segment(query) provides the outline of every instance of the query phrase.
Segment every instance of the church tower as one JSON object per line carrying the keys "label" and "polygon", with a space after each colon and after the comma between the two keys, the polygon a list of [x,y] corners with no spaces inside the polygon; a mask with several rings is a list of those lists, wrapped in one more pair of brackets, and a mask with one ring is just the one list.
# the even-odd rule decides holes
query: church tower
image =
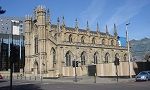
{"label": "church tower", "polygon": [[46,62],[45,64],[46,60],[46,31],[47,31],[45,27],[46,27],[46,9],[42,6],[38,6],[36,10],[37,13],[36,17],[37,15],[37,23],[38,29],[37,27],[38,37],[38,50],[39,58],[39,62],[40,66],[39,64],[40,68],[39,66],[40,70],[40,73],[47,70],[45,70],[46,68]]}
{"label": "church tower", "polygon": [[30,38],[31,34],[31,29],[32,25],[31,27],[32,23],[32,19],[28,14],[25,18],[25,50],[26,48],[25,53],[25,58],[26,56],[25,61],[26,65],[25,66],[26,71],[29,72],[30,70],[30,63],[31,59],[30,54],[31,56],[31,50],[30,52],[31,48],[31,36]]}

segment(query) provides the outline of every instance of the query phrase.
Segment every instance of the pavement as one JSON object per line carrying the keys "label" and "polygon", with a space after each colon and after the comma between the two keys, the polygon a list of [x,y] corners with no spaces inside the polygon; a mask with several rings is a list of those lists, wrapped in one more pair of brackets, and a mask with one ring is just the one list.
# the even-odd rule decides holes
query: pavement
{"label": "pavement", "polygon": [[[16,77],[12,78],[15,80],[21,80],[34,81],[46,83],[67,83],[82,84],[95,84],[102,83],[106,84],[113,83],[124,83],[129,82],[133,82],[136,80],[133,78],[118,78],[118,82],[116,78],[105,78],[90,76],[78,76],[77,78],[77,82],[75,82],[75,77],[67,77],[55,78],[41,79],[39,78],[41,77],[21,77],[23,78],[19,77],[18,78]],[[5,79],[10,79],[8,77]]]}
{"label": "pavement", "polygon": [[90,76],[81,76],[83,77],[78,77],[77,80],[77,82],[75,82],[75,77],[67,77],[59,78],[55,80],[56,79],[43,79],[43,81],[47,81],[60,82],[76,83],[84,84],[88,84],[101,83],[106,83],[104,84],[111,83],[116,83],[120,82],[118,83],[123,82],[121,83],[128,82],[133,82],[136,80],[133,78],[129,79],[131,78],[120,78],[119,77],[118,82],[116,78],[106,78],[96,77],[92,76],[94,77]]}

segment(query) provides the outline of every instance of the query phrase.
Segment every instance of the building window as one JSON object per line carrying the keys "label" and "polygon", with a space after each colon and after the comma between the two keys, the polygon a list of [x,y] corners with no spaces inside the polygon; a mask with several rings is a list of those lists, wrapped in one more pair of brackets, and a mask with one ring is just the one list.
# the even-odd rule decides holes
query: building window
{"label": "building window", "polygon": [[94,64],[98,64],[98,53],[96,51],[94,54]]}
{"label": "building window", "polygon": [[106,53],[105,56],[105,61],[103,62],[108,63],[109,59],[109,53]]}
{"label": "building window", "polygon": [[84,41],[85,37],[83,35],[81,38],[81,43],[84,44],[86,42]]}
{"label": "building window", "polygon": [[53,69],[55,67],[56,63],[56,52],[54,48],[51,49],[51,54],[53,62]]}
{"label": "building window", "polygon": [[102,39],[102,45],[105,45],[105,39]]}
{"label": "building window", "polygon": [[73,42],[72,39],[72,35],[70,33],[69,37],[69,41],[70,43]]}
{"label": "building window", "polygon": [[124,61],[127,61],[127,54],[124,54]]}
{"label": "building window", "polygon": [[95,44],[95,36],[92,40],[92,44]]}
{"label": "building window", "polygon": [[34,65],[33,66],[34,68],[30,70],[33,71],[36,73],[38,73],[38,66],[39,68],[38,63],[37,61],[34,61]]}
{"label": "building window", "polygon": [[114,46],[114,40],[111,40],[111,46]]}
{"label": "building window", "polygon": [[66,66],[71,66],[71,52],[69,50],[66,54]]}
{"label": "building window", "polygon": [[34,40],[35,44],[35,54],[38,53],[38,38],[36,36]]}
{"label": "building window", "polygon": [[81,55],[81,65],[85,65],[86,64],[85,61],[85,57],[86,53],[84,52],[82,52]]}

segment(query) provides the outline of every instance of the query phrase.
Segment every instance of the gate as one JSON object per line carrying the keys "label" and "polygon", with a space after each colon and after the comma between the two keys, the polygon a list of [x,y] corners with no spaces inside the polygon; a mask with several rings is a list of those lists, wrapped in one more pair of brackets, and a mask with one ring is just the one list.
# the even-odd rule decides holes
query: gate
{"label": "gate", "polygon": [[88,76],[95,76],[96,70],[96,65],[89,65],[88,68]]}

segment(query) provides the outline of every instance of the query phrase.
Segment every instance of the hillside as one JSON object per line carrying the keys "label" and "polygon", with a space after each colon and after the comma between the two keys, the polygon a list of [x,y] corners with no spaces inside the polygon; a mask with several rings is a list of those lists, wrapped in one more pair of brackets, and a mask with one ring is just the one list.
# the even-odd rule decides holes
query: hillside
{"label": "hillside", "polygon": [[150,38],[143,38],[145,39],[137,40],[131,40],[130,43],[131,51],[132,55],[134,58],[135,59],[136,57],[136,60],[144,60],[145,55],[149,52],[150,52]]}

